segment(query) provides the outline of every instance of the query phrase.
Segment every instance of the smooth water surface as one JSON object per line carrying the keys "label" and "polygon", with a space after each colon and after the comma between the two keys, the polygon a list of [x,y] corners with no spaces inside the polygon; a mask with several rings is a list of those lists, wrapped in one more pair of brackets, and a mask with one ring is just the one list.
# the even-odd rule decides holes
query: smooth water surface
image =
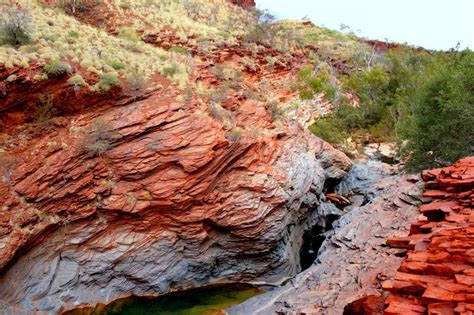
{"label": "smooth water surface", "polygon": [[256,295],[265,293],[265,291],[250,285],[242,284],[232,284],[223,286],[213,286],[166,294],[166,295],[154,298],[138,297],[132,297],[116,301],[106,306],[100,305],[95,308],[87,308],[74,310],[66,313],[69,315],[83,315],[87,314],[100,315],[118,314],[129,315],[208,315],[223,314],[223,310],[233,305],[238,304]]}

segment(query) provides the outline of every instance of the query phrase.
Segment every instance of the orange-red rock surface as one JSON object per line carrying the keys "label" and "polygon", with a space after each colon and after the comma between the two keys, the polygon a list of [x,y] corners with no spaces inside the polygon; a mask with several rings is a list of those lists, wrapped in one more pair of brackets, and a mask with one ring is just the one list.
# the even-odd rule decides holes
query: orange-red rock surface
{"label": "orange-red rock surface", "polygon": [[[65,78],[29,90],[27,79],[6,87],[6,93],[0,104],[0,140],[5,151],[0,154],[0,311],[9,314],[54,313],[84,305],[108,302],[131,294],[142,295],[159,294],[200,285],[233,281],[258,281],[277,283],[299,272],[299,251],[304,230],[315,213],[323,219],[326,214],[313,211],[320,202],[326,180],[332,184],[344,177],[352,164],[347,157],[310,133],[295,121],[284,120],[274,125],[267,103],[249,95],[257,92],[261,75],[273,80],[264,91],[275,100],[287,97],[290,84],[277,85],[278,80],[291,80],[292,68],[286,65],[284,70],[245,72],[238,91],[230,91],[222,105],[232,123],[211,115],[207,101],[192,94],[187,101],[177,98],[182,93],[163,78],[157,78],[164,88],[139,97],[137,101],[121,90],[117,98],[69,93],[63,86]],[[31,120],[28,114],[36,96],[47,90],[55,98],[55,103],[64,106],[74,105],[73,110],[58,113],[43,126]],[[93,155],[84,148],[85,139],[97,137],[93,125],[101,120],[111,136],[105,153]],[[216,85],[216,79],[203,70],[205,84]],[[22,76],[21,70],[1,68],[0,77],[6,77],[12,70]],[[241,127],[241,134],[237,138],[229,136],[233,127]],[[219,62],[231,62],[221,55]]]}
{"label": "orange-red rock surface", "polygon": [[474,157],[469,157],[461,160],[451,167],[430,170],[422,172],[422,177],[425,183],[426,190],[423,195],[423,204],[420,208],[420,219],[411,225],[410,235],[402,238],[392,238],[387,240],[387,244],[393,247],[402,248],[408,251],[393,280],[384,283],[384,289],[390,293],[386,301],[387,307],[384,314],[473,314],[474,308]]}
{"label": "orange-red rock surface", "polygon": [[234,4],[236,4],[241,6],[245,8],[251,8],[256,6],[256,4],[254,0],[229,0]]}

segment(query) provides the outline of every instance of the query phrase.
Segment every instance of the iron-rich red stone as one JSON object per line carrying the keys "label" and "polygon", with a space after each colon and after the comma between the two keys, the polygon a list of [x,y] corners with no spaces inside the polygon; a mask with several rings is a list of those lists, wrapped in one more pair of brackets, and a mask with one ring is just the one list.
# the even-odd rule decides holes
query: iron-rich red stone
{"label": "iron-rich red stone", "polygon": [[459,161],[451,167],[424,171],[422,175],[426,188],[431,188],[422,195],[427,202],[420,207],[420,213],[426,216],[427,220],[421,220],[411,225],[410,236],[406,237],[387,239],[386,244],[393,247],[415,248],[415,250],[409,250],[406,258],[401,264],[394,280],[385,282],[383,286],[385,291],[391,292],[386,301],[385,314],[416,314],[428,312],[430,314],[472,314],[474,297],[474,271],[471,267],[474,263],[474,225],[473,200],[472,196],[474,192],[474,156]]}

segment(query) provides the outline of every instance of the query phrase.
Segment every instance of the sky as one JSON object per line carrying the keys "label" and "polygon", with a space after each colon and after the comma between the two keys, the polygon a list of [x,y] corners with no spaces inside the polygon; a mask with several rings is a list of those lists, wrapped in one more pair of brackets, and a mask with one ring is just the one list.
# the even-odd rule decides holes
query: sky
{"label": "sky", "polygon": [[347,25],[359,36],[382,40],[387,39],[397,42],[405,43],[430,49],[447,50],[454,47],[460,41],[462,49],[468,47],[474,51],[474,0],[334,0],[256,0],[258,8],[267,9],[278,18],[285,19],[300,19],[307,16],[317,25],[340,30],[341,23]]}

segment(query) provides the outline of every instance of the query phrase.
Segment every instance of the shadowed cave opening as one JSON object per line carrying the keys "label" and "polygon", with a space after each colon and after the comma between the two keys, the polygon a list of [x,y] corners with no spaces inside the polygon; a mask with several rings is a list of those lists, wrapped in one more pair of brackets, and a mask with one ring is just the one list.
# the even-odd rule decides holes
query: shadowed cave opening
{"label": "shadowed cave opening", "polygon": [[328,215],[321,224],[316,225],[309,230],[306,231],[303,235],[303,240],[302,245],[300,251],[300,258],[301,272],[307,269],[314,263],[318,256],[318,253],[322,245],[326,238],[326,232],[327,232],[333,229],[333,223],[340,217],[337,215]]}

